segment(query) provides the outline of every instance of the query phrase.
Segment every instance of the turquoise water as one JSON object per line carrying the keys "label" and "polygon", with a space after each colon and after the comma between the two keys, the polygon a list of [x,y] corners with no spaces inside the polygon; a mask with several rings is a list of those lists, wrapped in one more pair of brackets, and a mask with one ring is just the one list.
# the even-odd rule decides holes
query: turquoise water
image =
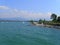
{"label": "turquoise water", "polygon": [[5,22],[0,22],[0,45],[60,45],[60,30],[59,29],[49,28],[45,27],[41,27],[35,26],[28,22],[23,23],[21,22],[7,22],[9,23]]}

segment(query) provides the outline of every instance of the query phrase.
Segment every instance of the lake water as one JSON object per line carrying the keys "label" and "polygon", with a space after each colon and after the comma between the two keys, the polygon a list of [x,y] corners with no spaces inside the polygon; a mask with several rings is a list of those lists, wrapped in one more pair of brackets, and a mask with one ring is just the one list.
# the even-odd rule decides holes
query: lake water
{"label": "lake water", "polygon": [[0,45],[60,45],[60,30],[59,29],[49,28],[45,27],[41,27],[35,26],[28,22],[23,22],[25,23],[21,22],[0,22]]}

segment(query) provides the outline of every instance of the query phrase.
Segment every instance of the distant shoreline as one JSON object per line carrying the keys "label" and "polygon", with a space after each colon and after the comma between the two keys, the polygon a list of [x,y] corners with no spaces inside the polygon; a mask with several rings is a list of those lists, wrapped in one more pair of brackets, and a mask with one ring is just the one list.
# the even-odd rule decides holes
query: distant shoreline
{"label": "distant shoreline", "polygon": [[0,20],[0,22],[31,22],[29,21],[23,21],[11,20]]}

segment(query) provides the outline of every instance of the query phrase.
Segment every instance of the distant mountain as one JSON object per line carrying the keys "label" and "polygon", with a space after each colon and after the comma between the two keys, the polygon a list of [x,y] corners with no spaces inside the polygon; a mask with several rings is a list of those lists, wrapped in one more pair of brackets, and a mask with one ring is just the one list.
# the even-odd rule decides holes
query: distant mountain
{"label": "distant mountain", "polygon": [[22,21],[26,21],[26,19],[24,18],[19,17],[15,18],[0,18],[0,20],[11,20]]}

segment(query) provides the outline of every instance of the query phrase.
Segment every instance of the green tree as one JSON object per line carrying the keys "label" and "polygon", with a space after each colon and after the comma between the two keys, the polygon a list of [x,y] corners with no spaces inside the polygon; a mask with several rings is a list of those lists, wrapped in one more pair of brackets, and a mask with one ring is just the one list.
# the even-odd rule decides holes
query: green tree
{"label": "green tree", "polygon": [[54,19],[51,21],[56,21],[57,19],[57,15],[56,14],[52,14],[51,17],[51,19]]}
{"label": "green tree", "polygon": [[40,25],[42,22],[41,18],[38,22]]}
{"label": "green tree", "polygon": [[35,21],[31,20],[29,21],[33,23]]}
{"label": "green tree", "polygon": [[44,23],[47,21],[44,19],[43,22]]}
{"label": "green tree", "polygon": [[60,22],[60,15],[57,19],[58,22]]}

